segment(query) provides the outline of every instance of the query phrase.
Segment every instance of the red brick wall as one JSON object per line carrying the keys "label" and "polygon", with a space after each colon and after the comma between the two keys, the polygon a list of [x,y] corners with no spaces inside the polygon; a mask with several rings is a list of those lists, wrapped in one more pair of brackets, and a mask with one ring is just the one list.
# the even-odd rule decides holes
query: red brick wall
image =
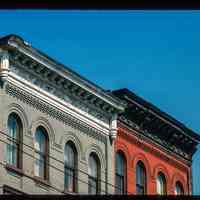
{"label": "red brick wall", "polygon": [[136,190],[135,182],[136,168],[137,161],[141,160],[144,164],[146,168],[147,174],[147,194],[156,194],[156,180],[157,174],[161,171],[165,175],[167,183],[167,194],[174,194],[175,184],[178,180],[181,182],[184,188],[184,193],[186,194],[191,193],[190,179],[188,181],[188,173],[190,173],[190,167],[183,161],[177,158],[169,153],[167,153],[162,149],[154,144],[152,144],[149,142],[145,142],[144,139],[139,139],[139,137],[135,135],[135,131],[127,128],[122,124],[118,122],[118,133],[117,138],[115,141],[115,152],[121,150],[124,154],[126,158],[127,162],[127,190],[128,194],[135,194]]}

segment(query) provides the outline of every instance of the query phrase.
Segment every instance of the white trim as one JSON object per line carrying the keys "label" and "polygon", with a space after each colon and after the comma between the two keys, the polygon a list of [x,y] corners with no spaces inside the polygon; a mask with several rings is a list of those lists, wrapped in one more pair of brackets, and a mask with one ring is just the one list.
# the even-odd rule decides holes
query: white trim
{"label": "white trim", "polygon": [[24,79],[20,77],[12,72],[9,72],[8,81],[9,82],[15,85],[23,90],[28,92],[46,102],[46,103],[51,105],[55,107],[65,113],[69,114],[73,116],[78,120],[82,121],[86,123],[90,126],[95,128],[100,131],[105,133],[105,134],[109,135],[109,124],[107,124],[101,121],[87,113],[77,108],[69,103],[64,101],[53,95],[47,92],[36,86]]}
{"label": "white trim", "polygon": [[[114,107],[118,109],[124,110],[122,109],[124,109],[121,105],[119,109],[119,105],[116,105],[116,103],[112,102],[104,97],[103,97],[96,93],[86,86],[85,86],[69,76],[70,74],[67,70],[63,71],[56,69],[56,64],[52,63],[48,63],[53,61],[46,62],[48,61],[42,61],[44,60],[40,59],[28,52],[28,50],[18,45],[17,46],[15,42],[9,42],[9,46],[10,45],[18,49],[18,51],[19,51],[24,54],[31,58],[37,62],[43,65],[49,69],[55,72],[64,78],[71,81],[77,85],[101,99],[109,104]],[[69,74],[67,77],[66,74],[67,73]],[[86,82],[85,80],[84,82]]]}

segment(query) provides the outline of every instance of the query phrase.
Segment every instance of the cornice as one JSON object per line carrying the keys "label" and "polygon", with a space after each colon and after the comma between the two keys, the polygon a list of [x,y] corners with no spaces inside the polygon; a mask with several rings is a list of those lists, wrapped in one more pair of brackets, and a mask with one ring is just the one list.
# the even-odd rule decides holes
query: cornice
{"label": "cornice", "polygon": [[[145,151],[148,152],[152,153],[153,155],[174,166],[179,168],[179,169],[183,171],[187,171],[187,168],[183,165],[178,162],[185,163],[188,167],[191,166],[191,160],[188,160],[177,154],[173,151],[160,145],[156,142],[151,139],[146,137],[146,136],[140,134],[142,133],[137,130],[131,128],[122,122],[118,121],[119,130],[121,127],[122,132],[124,132],[124,134],[120,134],[120,136],[125,138],[132,143],[133,143]],[[159,150],[164,152],[162,153],[155,149],[156,148],[161,149]],[[151,147],[148,145],[144,143],[146,142],[151,145],[153,146]],[[179,162],[173,159],[171,158],[174,158],[178,160]],[[135,139],[132,138],[134,137]]]}
{"label": "cornice", "polygon": [[101,102],[105,105],[100,109],[102,109],[108,112],[114,113],[123,111],[125,107],[125,105],[121,100],[107,92],[100,87],[91,82],[70,69],[68,67],[61,64],[43,53],[35,48],[34,48],[17,35],[10,35],[8,36],[0,39],[0,44],[1,48],[6,49],[7,49],[14,54],[13,55],[17,56],[17,58],[20,54],[27,58],[23,60],[23,61],[27,60],[30,64],[34,62],[41,66],[40,67],[44,68],[44,67],[52,72],[57,75],[60,79],[64,79],[65,80],[61,82],[69,81],[72,85],[76,85],[78,89],[84,90],[84,92],[89,94],[90,98],[96,99],[99,102]]}
{"label": "cornice", "polygon": [[[25,65],[26,61],[19,62],[18,60],[13,60],[15,59],[10,58],[10,70],[14,73],[36,86],[47,92],[52,95],[53,95],[66,102],[67,103],[69,103],[74,106],[96,118],[101,121],[108,124],[111,117],[111,114],[106,112],[93,104],[94,103],[91,102],[95,100],[87,100],[86,97],[81,95],[85,92],[80,89],[77,92],[78,88],[74,85],[69,86],[71,84],[67,82],[66,81],[64,86],[61,85],[61,81],[65,81],[61,79],[58,79],[56,74],[52,74],[52,75],[48,77],[48,74],[51,74],[51,72],[44,68],[34,68],[29,62],[29,65]],[[42,70],[45,70],[45,72],[41,73]]]}
{"label": "cornice", "polygon": [[126,123],[126,126],[131,128],[137,132],[139,132],[144,136],[148,138],[153,142],[163,147],[169,151],[171,151],[177,155],[178,155],[183,159],[189,161],[191,161],[192,157],[179,148],[177,146],[173,145],[166,140],[163,140],[156,135],[148,132],[146,129],[144,130],[133,122],[129,120],[125,117],[124,116],[120,116],[119,119],[125,126]]}

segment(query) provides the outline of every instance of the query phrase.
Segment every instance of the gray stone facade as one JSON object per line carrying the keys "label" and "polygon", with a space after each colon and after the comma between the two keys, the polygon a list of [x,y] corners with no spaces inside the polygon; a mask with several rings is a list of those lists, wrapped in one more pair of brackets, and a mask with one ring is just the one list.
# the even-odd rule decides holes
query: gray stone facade
{"label": "gray stone facade", "polygon": [[[65,144],[69,141],[73,142],[76,149],[78,158],[77,169],[77,193],[84,194],[88,194],[88,159],[91,152],[96,154],[100,162],[100,194],[112,194],[114,191],[114,168],[113,164],[114,156],[114,148],[113,141],[117,132],[116,122],[118,112],[123,111],[124,105],[119,100],[109,95],[103,90],[69,70],[63,68],[59,68],[59,64],[49,58],[26,44],[22,39],[17,36],[11,36],[1,39],[1,53],[0,78],[1,82],[0,95],[0,108],[1,112],[0,117],[0,187],[7,186],[26,193],[35,194],[55,194],[64,192],[64,150]],[[20,173],[7,167],[6,162],[6,143],[8,143],[8,129],[7,125],[8,117],[10,113],[15,113],[21,118],[23,130],[22,167]],[[49,143],[49,178],[48,182],[37,180],[34,175],[34,135],[37,127],[43,126],[48,133]]]}

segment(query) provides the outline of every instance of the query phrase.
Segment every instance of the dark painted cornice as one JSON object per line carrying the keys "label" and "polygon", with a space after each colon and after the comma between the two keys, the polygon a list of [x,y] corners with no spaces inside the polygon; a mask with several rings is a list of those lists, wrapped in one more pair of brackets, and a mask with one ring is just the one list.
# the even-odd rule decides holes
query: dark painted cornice
{"label": "dark painted cornice", "polygon": [[175,119],[152,104],[146,101],[129,90],[125,88],[111,92],[119,98],[127,103],[127,107],[125,111],[119,117],[120,121],[122,121],[131,127],[136,128],[149,136],[151,136],[153,140],[165,146],[170,149],[175,149],[180,150],[184,153],[178,152],[182,154],[187,153],[190,158],[195,152],[197,146],[200,141],[200,135],[199,135],[185,126],[185,125]]}

